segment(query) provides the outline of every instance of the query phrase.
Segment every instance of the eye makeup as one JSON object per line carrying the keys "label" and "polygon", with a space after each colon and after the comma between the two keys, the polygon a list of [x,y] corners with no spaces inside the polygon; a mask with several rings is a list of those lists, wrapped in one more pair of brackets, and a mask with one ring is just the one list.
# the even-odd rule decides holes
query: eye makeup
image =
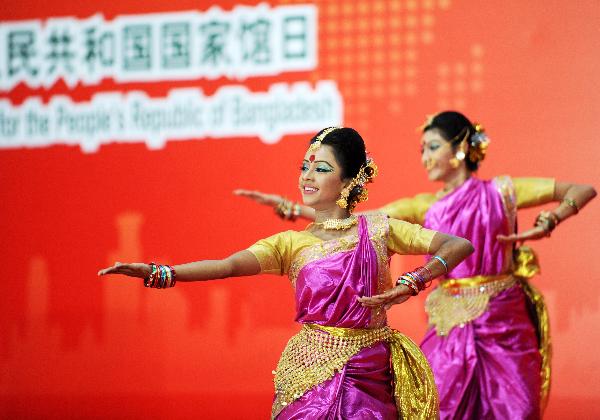
{"label": "eye makeup", "polygon": [[[333,172],[335,171],[333,167],[328,163],[324,161],[313,161],[312,163],[316,164],[315,171],[317,172],[326,173]],[[309,169],[309,162],[305,159],[300,169],[303,173]]]}

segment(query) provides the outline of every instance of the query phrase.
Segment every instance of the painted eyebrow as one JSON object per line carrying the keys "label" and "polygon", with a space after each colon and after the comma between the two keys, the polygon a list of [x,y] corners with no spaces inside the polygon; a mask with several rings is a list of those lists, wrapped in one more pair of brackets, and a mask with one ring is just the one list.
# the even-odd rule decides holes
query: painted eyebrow
{"label": "painted eyebrow", "polygon": [[[322,160],[316,160],[312,162],[313,163],[324,163],[328,165],[333,168],[333,164],[332,166],[329,162]],[[303,163],[305,162],[309,163],[312,163],[304,158]]]}

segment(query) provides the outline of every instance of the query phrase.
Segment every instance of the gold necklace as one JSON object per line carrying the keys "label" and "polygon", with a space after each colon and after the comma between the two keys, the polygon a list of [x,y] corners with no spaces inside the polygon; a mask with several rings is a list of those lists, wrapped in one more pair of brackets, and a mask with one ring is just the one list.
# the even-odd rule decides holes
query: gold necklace
{"label": "gold necklace", "polygon": [[358,223],[358,219],[356,215],[351,215],[350,217],[343,219],[328,219],[323,222],[313,223],[314,227],[315,226],[321,227],[326,230],[343,230],[348,229]]}

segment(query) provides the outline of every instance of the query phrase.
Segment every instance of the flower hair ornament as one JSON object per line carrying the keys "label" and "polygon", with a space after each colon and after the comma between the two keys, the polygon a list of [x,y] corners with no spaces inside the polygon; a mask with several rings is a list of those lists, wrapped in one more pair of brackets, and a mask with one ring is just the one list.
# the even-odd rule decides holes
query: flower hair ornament
{"label": "flower hair ornament", "polygon": [[[373,178],[377,176],[378,172],[378,168],[372,158],[368,157],[366,163],[362,165],[358,173],[346,187],[342,190],[340,198],[335,202],[338,206],[344,209],[348,208],[349,212],[352,213],[357,204],[368,200],[368,190],[364,187],[368,183],[373,182]],[[359,188],[358,195],[354,197],[349,203],[348,200],[351,193],[355,188]]]}
{"label": "flower hair ornament", "polygon": [[478,123],[474,123],[473,126],[475,130],[469,137],[468,125],[463,129],[465,133],[462,136],[463,130],[454,138],[450,140],[450,144],[458,144],[459,146],[458,150],[455,155],[450,161],[450,163],[453,168],[457,168],[462,160],[463,161],[468,155],[468,160],[473,163],[479,164],[485,157],[490,140],[485,133],[485,130],[482,125]]}
{"label": "flower hair ornament", "polygon": [[482,125],[478,123],[474,123],[475,132],[471,136],[469,140],[469,160],[475,163],[478,163],[484,160],[490,141],[488,137],[485,133],[485,130]]}

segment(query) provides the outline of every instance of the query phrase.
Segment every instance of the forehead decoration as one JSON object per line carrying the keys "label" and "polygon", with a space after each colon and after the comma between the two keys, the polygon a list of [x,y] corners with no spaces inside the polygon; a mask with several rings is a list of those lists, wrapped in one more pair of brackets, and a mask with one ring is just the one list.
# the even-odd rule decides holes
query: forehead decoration
{"label": "forehead decoration", "polygon": [[309,147],[309,151],[316,152],[321,146],[322,141],[324,140],[326,136],[340,127],[330,127],[323,130],[323,131]]}

